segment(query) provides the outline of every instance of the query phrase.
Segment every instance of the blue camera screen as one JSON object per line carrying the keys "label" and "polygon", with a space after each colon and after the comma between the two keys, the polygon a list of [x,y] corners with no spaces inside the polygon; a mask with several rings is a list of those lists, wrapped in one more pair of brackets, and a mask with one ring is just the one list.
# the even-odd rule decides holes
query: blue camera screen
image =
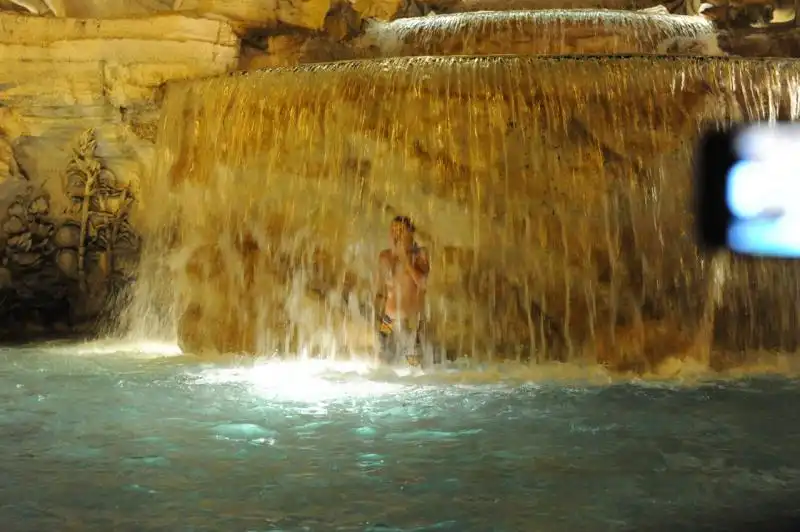
{"label": "blue camera screen", "polygon": [[728,245],[734,251],[745,254],[784,257],[800,257],[800,127],[792,124],[777,125],[755,125],[742,130],[735,140],[734,147],[739,159],[728,171],[726,187],[726,201],[733,218],[728,229]]}

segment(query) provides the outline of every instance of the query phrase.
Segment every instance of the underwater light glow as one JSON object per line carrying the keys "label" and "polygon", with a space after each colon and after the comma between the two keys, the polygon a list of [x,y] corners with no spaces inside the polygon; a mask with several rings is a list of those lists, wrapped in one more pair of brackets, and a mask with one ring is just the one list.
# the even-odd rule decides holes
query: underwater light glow
{"label": "underwater light glow", "polygon": [[356,362],[341,362],[322,360],[302,360],[258,363],[251,367],[213,368],[202,371],[198,382],[204,384],[239,383],[248,386],[256,396],[280,401],[313,403],[352,398],[378,397],[402,391],[406,386],[396,383],[374,381],[367,378],[371,370],[369,364]]}

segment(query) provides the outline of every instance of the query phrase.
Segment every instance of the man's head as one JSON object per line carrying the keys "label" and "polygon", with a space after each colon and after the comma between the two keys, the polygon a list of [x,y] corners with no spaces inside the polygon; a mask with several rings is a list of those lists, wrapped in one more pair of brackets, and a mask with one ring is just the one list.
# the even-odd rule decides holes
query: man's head
{"label": "man's head", "polygon": [[413,244],[414,238],[415,227],[408,216],[396,216],[392,221],[390,227],[390,240],[393,246],[399,246],[401,245],[406,248],[410,247]]}

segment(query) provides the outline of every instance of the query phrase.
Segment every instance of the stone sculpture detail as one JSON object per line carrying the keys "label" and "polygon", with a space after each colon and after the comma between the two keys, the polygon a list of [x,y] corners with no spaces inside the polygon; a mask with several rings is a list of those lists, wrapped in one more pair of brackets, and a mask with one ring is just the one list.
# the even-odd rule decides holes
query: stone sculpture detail
{"label": "stone sculpture detail", "polygon": [[[106,167],[96,155],[97,139],[94,130],[88,129],[81,134],[73,150],[73,155],[67,166],[64,191],[73,204],[69,217],[79,223],[77,231],[77,258],[74,271],[64,272],[75,276],[78,280],[82,291],[86,293],[95,292],[97,287],[91,287],[87,269],[87,257],[91,254],[98,269],[97,275],[106,283],[106,290],[114,291],[117,285],[122,286],[131,274],[124,265],[124,259],[134,259],[139,249],[140,242],[128,219],[134,198],[129,186],[121,184],[112,171]],[[118,264],[114,257],[121,254],[123,261]]]}

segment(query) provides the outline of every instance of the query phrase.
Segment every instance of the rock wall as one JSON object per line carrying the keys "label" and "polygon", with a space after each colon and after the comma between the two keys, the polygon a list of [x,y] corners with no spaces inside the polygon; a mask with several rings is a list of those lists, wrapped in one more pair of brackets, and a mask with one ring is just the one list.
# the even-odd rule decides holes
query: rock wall
{"label": "rock wall", "polygon": [[[328,12],[346,3],[364,17],[381,20],[390,20],[398,17],[423,15],[432,10],[440,13],[484,10],[537,9],[640,9],[659,5],[656,0],[506,0],[499,1],[487,0],[356,0],[352,2],[343,2],[335,0],[312,0],[296,2],[288,0],[275,0],[268,2],[259,0],[0,0],[0,9],[35,15],[76,18],[108,19],[145,16],[172,12],[214,18],[224,18],[248,27],[265,27],[283,24],[297,28],[321,29]],[[680,10],[683,6],[681,1],[672,3],[674,9]]]}
{"label": "rock wall", "polygon": [[282,23],[304,28],[319,29],[330,6],[330,0],[324,0],[293,2],[288,0],[277,0],[270,3],[260,0],[131,0],[3,0],[0,5],[26,14],[70,18],[103,20],[112,19],[130,19],[138,17],[166,14],[180,14],[192,17],[226,19],[244,24],[261,26]]}
{"label": "rock wall", "polygon": [[5,249],[0,274],[5,328],[17,329],[20,321],[36,327],[79,323],[95,316],[117,278],[128,278],[135,268],[136,238],[125,225],[140,195],[139,178],[150,171],[161,88],[166,81],[221,74],[236,67],[240,41],[226,22],[169,15],[134,20],[81,20],[0,14],[0,164],[0,221]]}
{"label": "rock wall", "polygon": [[793,58],[800,57],[800,28],[794,27],[784,27],[769,31],[752,31],[748,30],[728,31],[720,31],[718,39],[719,45],[731,55],[746,57],[789,57]]}

